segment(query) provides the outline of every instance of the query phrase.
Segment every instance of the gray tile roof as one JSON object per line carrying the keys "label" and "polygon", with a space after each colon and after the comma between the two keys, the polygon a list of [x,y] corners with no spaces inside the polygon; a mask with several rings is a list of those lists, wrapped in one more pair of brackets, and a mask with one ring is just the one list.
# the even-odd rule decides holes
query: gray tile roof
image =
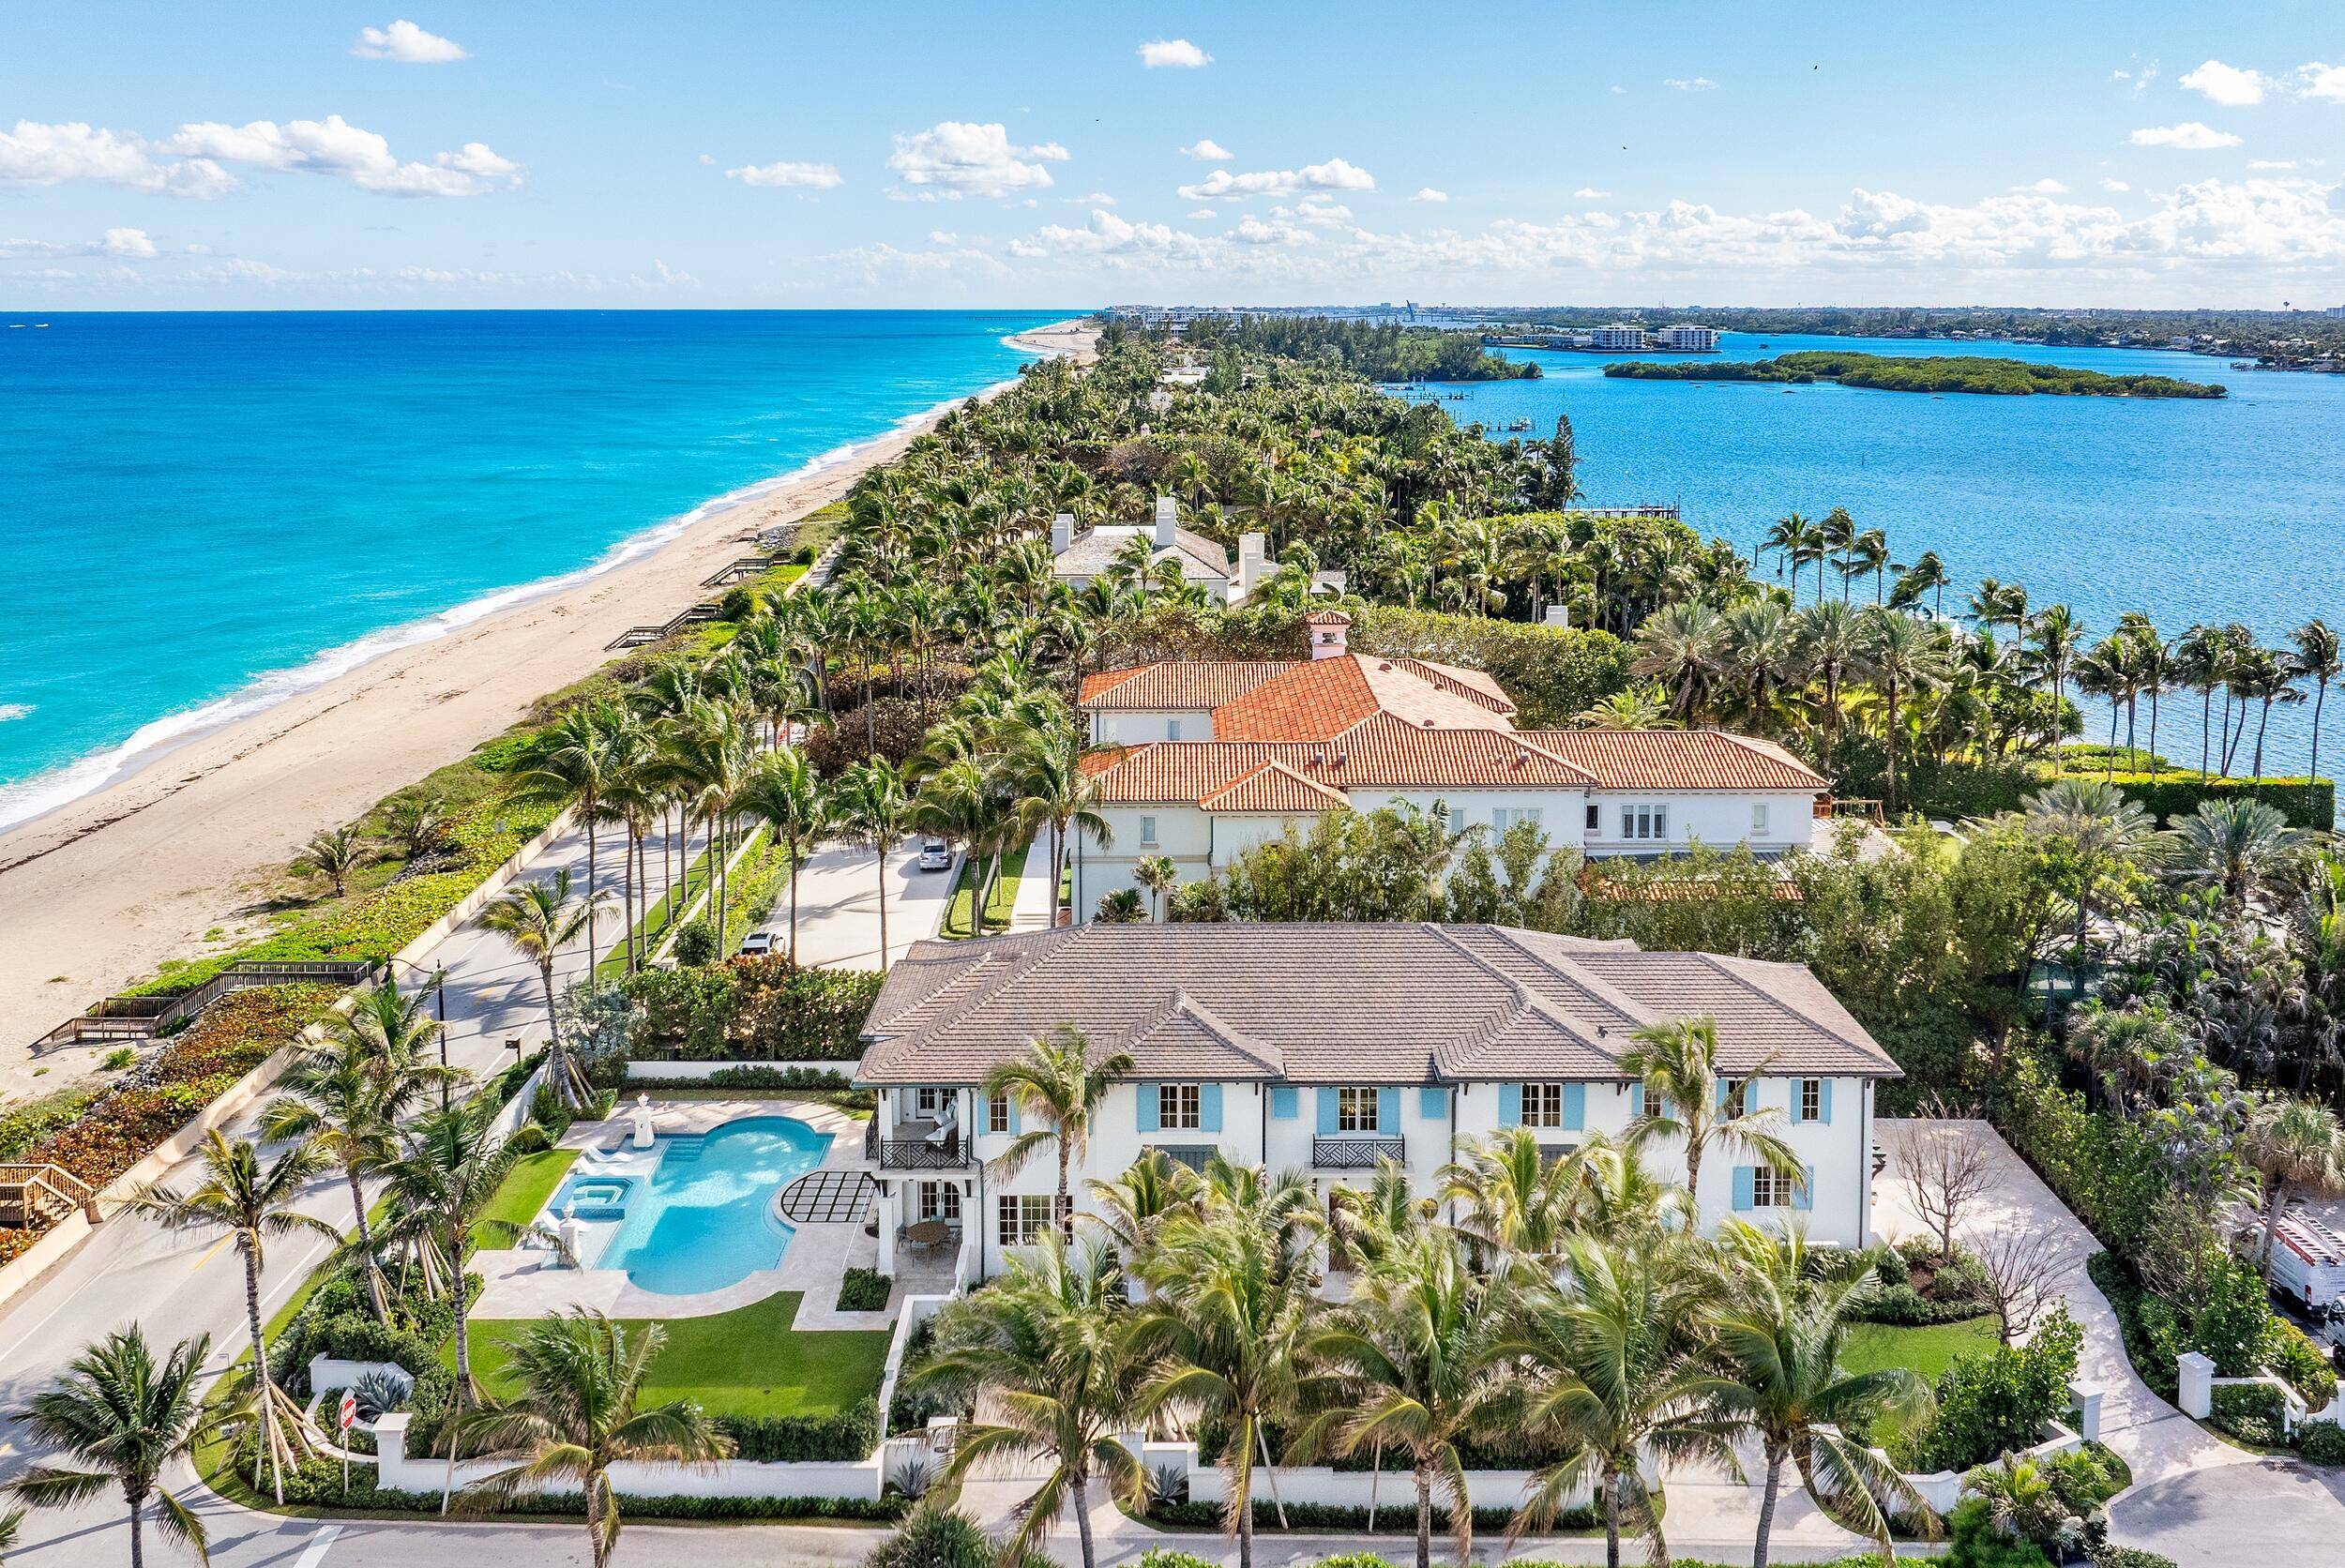
{"label": "gray tile roof", "polygon": [[1337,1083],[1620,1077],[1618,1059],[1639,1026],[1706,1013],[1716,1018],[1726,1072],[1898,1077],[1893,1061],[1804,967],[1704,954],[1643,952],[1629,944],[1487,926],[1294,924],[1090,925],[976,941],[915,942],[893,968],[870,1015],[858,1080],[871,1084],[972,1083],[1063,1022],[1084,1031],[1097,1052],[1129,1051],[1137,1077]]}
{"label": "gray tile roof", "polygon": [[[1094,529],[1074,537],[1067,550],[1055,555],[1052,571],[1056,577],[1092,579],[1106,572],[1135,533],[1147,537],[1154,532],[1151,524]],[[1226,548],[1218,541],[1186,528],[1175,527],[1173,548],[1152,550],[1152,562],[1172,556],[1180,560],[1184,580],[1190,582],[1229,581],[1235,575]]]}

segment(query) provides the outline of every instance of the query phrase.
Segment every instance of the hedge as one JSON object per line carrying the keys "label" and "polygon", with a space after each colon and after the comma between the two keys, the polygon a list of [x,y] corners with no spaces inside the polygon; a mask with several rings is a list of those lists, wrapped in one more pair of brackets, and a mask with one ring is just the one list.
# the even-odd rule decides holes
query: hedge
{"label": "hedge", "polygon": [[783,956],[742,957],[709,967],[643,971],[622,982],[625,993],[642,1006],[644,1016],[630,1040],[630,1055],[643,1060],[856,1061],[862,1053],[861,1029],[884,977],[875,972],[796,968]]}
{"label": "hedge", "polygon": [[[902,1498],[752,1497],[623,1496],[619,1500],[623,1518],[696,1521],[843,1521],[894,1523],[909,1513],[912,1504]],[[340,1463],[318,1455],[285,1475],[285,1503],[295,1506],[358,1511],[378,1510],[441,1515],[443,1495],[438,1491],[415,1492],[383,1488],[372,1483],[373,1466],[354,1463],[346,1496]],[[518,1498],[498,1504],[492,1516],[582,1516],[583,1500],[574,1495],[554,1494]],[[252,1470],[253,1445],[250,1439],[238,1446],[235,1470],[248,1480]]]}
{"label": "hedge", "polygon": [[719,1415],[710,1419],[736,1442],[738,1458],[762,1462],[855,1461],[868,1457],[879,1442],[879,1411],[876,1396],[868,1396],[844,1410],[826,1416],[764,1416]]}
{"label": "hedge", "polygon": [[745,1065],[719,1069],[699,1078],[628,1078],[624,1087],[629,1090],[667,1091],[743,1089],[748,1090],[842,1092],[853,1089],[846,1072],[797,1066],[784,1068],[762,1065]]}
{"label": "hedge", "polygon": [[[1367,1507],[1291,1501],[1285,1504],[1286,1528],[1296,1530],[1367,1530],[1369,1511]],[[1148,1522],[1174,1530],[1221,1530],[1224,1515],[1219,1502],[1183,1501],[1153,1503],[1144,1515]],[[1375,1510],[1376,1533],[1413,1533],[1415,1527],[1415,1499],[1413,1485],[1396,1486],[1394,1499]],[[1566,1531],[1601,1528],[1602,1516],[1592,1507],[1559,1511],[1548,1530]],[[1514,1508],[1477,1506],[1472,1510],[1476,1530],[1503,1530],[1516,1519]],[[1254,1498],[1255,1530],[1275,1531],[1280,1528],[1278,1504],[1266,1496]],[[1433,1530],[1437,1535],[1448,1529],[1449,1510],[1437,1502],[1431,1510]]]}
{"label": "hedge", "polygon": [[1475,616],[1371,605],[1353,609],[1348,642],[1353,651],[1370,655],[1414,656],[1481,670],[1493,677],[1519,707],[1514,722],[1521,729],[1566,728],[1580,712],[1628,685],[1630,652],[1619,639],[1602,630],[1557,627]]}

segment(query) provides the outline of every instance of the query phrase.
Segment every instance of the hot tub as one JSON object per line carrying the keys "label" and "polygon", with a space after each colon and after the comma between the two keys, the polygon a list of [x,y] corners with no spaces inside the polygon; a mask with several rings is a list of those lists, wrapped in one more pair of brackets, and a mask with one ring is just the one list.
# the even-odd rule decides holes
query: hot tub
{"label": "hot tub", "polygon": [[568,1177],[550,1206],[549,1214],[558,1217],[566,1212],[579,1219],[592,1221],[623,1221],[635,1184],[633,1177],[587,1174]]}

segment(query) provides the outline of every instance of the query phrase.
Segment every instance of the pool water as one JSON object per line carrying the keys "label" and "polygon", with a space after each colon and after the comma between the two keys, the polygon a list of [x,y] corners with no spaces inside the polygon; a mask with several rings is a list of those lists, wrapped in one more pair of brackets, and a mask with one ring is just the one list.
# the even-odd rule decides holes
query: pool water
{"label": "pool water", "polygon": [[833,1138],[790,1117],[758,1117],[733,1122],[704,1135],[661,1138],[658,1163],[627,1198],[625,1216],[593,1266],[625,1271],[635,1285],[658,1294],[688,1294],[718,1289],[779,1263],[794,1231],[774,1213],[776,1195],[787,1183],[821,1165]]}

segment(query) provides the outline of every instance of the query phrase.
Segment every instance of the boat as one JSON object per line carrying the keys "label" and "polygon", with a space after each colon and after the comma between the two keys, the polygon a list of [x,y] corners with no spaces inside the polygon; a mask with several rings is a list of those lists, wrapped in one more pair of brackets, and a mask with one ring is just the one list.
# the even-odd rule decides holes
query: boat
{"label": "boat", "polygon": [[2234,370],[2246,370],[2257,369],[2256,363],[2252,361],[2236,360],[2230,362],[2228,369]]}
{"label": "boat", "polygon": [[1508,431],[1524,431],[1533,429],[1533,422],[1527,417],[1519,416],[1509,421],[1505,428]]}

